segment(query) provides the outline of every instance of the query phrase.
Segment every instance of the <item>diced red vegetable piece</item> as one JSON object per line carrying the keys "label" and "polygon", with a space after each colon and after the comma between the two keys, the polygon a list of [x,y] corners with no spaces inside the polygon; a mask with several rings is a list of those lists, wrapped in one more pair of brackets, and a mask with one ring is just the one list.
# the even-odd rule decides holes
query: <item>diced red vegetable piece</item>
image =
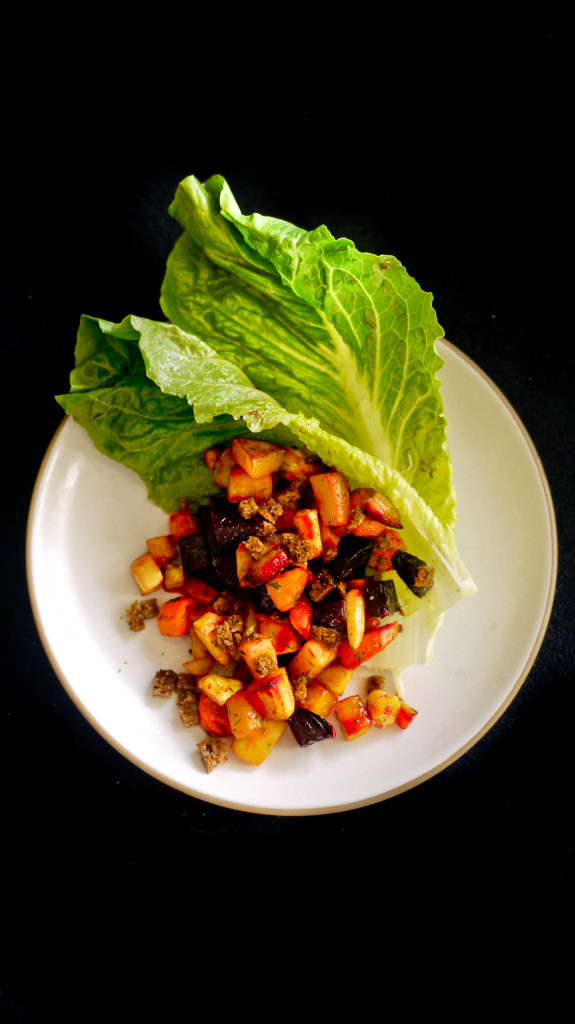
{"label": "diced red vegetable piece", "polygon": [[302,594],[298,601],[289,611],[289,618],[292,625],[304,640],[308,639],[310,635],[312,619],[312,611],[310,602],[306,595]]}

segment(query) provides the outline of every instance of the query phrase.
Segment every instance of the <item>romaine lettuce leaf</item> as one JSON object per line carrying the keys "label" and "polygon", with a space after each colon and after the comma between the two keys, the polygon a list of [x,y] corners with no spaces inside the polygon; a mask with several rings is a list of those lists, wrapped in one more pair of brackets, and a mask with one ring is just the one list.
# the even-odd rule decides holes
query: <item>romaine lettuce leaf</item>
{"label": "romaine lettuce leaf", "polygon": [[444,525],[452,526],[456,519],[456,506],[443,405],[437,373],[443,363],[434,344],[442,335],[429,294],[422,291],[395,257],[360,253],[348,239],[335,239],[324,226],[308,232],[276,218],[242,214],[225,180],[217,175],[202,184],[192,176],[181,182],[170,210],[184,230],[169,258],[161,294],[162,310],[172,323],[206,340],[221,355],[241,368],[256,387],[277,399],[290,413],[305,409],[327,431],[397,470],[414,487]]}
{"label": "romaine lettuce leaf", "polygon": [[269,439],[306,448],[346,474],[352,486],[371,486],[388,495],[402,514],[407,549],[436,567],[435,584],[424,600],[403,600],[403,609],[411,624],[378,659],[378,666],[397,667],[430,661],[434,637],[446,609],[475,588],[457,553],[453,531],[441,523],[415,489],[397,471],[340,438],[325,431],[317,419],[286,410],[277,400],[254,386],[244,372],[198,338],[170,324],[129,316],[118,325],[86,317],[81,321],[70,393],[57,397],[64,410],[85,426],[97,448],[138,472],[147,485],[150,497],[158,504],[173,510],[182,496],[197,505],[216,490],[202,460],[206,448],[226,444],[234,435],[247,429]]}

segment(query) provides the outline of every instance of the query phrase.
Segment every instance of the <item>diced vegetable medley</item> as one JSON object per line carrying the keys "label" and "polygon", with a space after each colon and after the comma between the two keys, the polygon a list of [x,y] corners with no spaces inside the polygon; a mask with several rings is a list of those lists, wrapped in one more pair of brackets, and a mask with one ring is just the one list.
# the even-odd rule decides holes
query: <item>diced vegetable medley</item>
{"label": "diced vegetable medley", "polygon": [[[226,450],[209,449],[203,457],[218,490],[209,503],[193,512],[184,500],[179,510],[170,516],[166,534],[147,539],[147,550],[130,565],[141,598],[130,610],[130,628],[143,629],[144,619],[153,616],[163,637],[189,637],[189,658],[174,670],[158,670],[154,683],[157,696],[176,694],[184,724],[201,726],[205,736],[198,745],[207,772],[226,759],[229,750],[248,764],[260,765],[288,728],[299,747],[337,736],[332,720],[337,719],[345,741],[354,741],[373,727],[382,730],[395,724],[404,730],[418,713],[397,694],[386,692],[383,676],[370,676],[365,697],[353,691],[354,671],[389,645],[403,628],[394,575],[422,599],[433,584],[434,570],[404,548],[400,514],[386,496],[366,487],[351,488],[346,476],[309,453],[250,437],[237,437]],[[168,595],[161,605],[153,595],[161,591]]]}

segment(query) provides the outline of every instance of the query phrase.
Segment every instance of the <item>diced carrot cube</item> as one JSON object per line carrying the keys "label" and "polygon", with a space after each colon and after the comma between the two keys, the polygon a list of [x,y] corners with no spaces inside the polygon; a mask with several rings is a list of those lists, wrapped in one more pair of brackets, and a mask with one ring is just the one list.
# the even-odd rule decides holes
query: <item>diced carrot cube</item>
{"label": "diced carrot cube", "polygon": [[216,589],[205,582],[195,577],[185,575],[184,584],[184,590],[186,594],[194,599],[199,605],[206,606],[210,605],[217,598],[219,593]]}
{"label": "diced carrot cube", "polygon": [[213,448],[206,451],[203,456],[206,467],[213,473],[214,468],[221,454],[221,449]]}
{"label": "diced carrot cube", "polygon": [[157,617],[157,621],[160,632],[163,636],[179,637],[184,636],[189,633],[191,612],[195,610],[196,606],[192,598],[182,596],[168,600],[161,607]]}
{"label": "diced carrot cube", "polygon": [[228,714],[225,705],[221,706],[214,701],[205,693],[201,693],[198,702],[198,709],[199,723],[207,734],[218,736],[225,737],[232,735]]}
{"label": "diced carrot cube", "polygon": [[386,526],[381,522],[367,516],[359,524],[350,530],[351,534],[357,537],[376,537],[380,535],[386,530]]}

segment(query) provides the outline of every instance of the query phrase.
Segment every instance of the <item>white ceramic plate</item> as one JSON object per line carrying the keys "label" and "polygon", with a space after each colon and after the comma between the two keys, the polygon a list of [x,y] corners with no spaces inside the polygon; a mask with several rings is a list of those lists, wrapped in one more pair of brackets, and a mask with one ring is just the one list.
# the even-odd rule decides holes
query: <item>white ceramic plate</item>
{"label": "white ceramic plate", "polygon": [[454,761],[484,735],[512,701],[534,662],[549,619],[556,582],[557,554],[555,519],[548,486],[537,453],[516,414],[494,384],[455,347],[443,341],[439,347],[445,362],[441,375],[458,499],[457,543],[460,554],[479,590],[449,610],[437,638],[433,664],[408,670],[403,676],[404,696],[420,713],[408,729],[372,730],[352,743],[339,738],[300,749],[288,730],[262,766],[251,767],[230,754],[227,763],[206,774],[195,744],[204,735],[199,727],[184,728],[174,700],[152,697],[152,681],[157,668],[178,668],[189,655],[186,639],[162,639],[152,620],[142,633],[129,631],[124,611],[137,597],[128,564],[145,549],[145,538],[167,532],[167,516],[149,501],[138,476],[98,453],[83,429],[67,418],[51,443],[40,471],[30,511],[27,554],[29,586],[37,626],[51,664],[72,700],[103,737],[135,764],[172,787],[211,803],[253,812],[288,815],[328,813],[374,803],[420,783]]}

